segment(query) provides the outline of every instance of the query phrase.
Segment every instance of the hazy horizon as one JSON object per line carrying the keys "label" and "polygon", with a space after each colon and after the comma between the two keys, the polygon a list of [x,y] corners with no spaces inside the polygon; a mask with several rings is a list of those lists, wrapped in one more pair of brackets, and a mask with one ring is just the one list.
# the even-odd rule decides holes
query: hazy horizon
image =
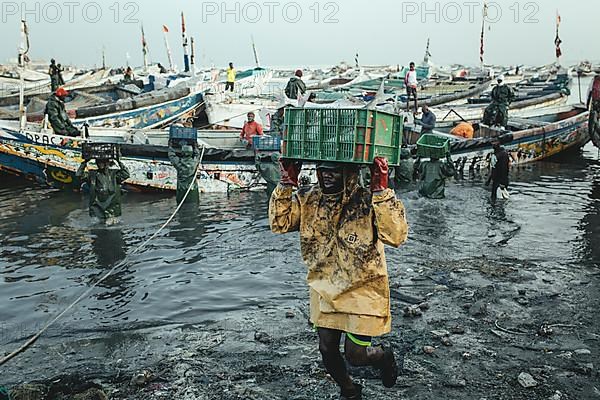
{"label": "hazy horizon", "polygon": [[[6,61],[15,58],[19,41],[19,24],[21,13],[25,11],[30,33],[31,49],[29,55],[32,60],[47,60],[55,58],[64,64],[87,66],[102,65],[102,47],[106,49],[107,65],[122,66],[128,62],[132,65],[142,65],[141,26],[143,22],[152,62],[168,63],[161,26],[169,26],[168,36],[175,65],[183,65],[180,13],[185,12],[188,35],[195,37],[198,66],[224,66],[231,61],[240,66],[254,65],[250,37],[254,36],[262,66],[296,66],[333,65],[343,61],[353,63],[356,52],[362,65],[405,65],[412,60],[419,62],[423,59],[427,38],[431,40],[430,50],[433,62],[440,65],[455,64],[478,65],[483,2],[456,1],[422,2],[379,0],[367,4],[354,0],[333,2],[295,1],[190,2],[175,0],[168,3],[151,0],[140,2],[118,2],[110,1],[59,2],[2,2],[0,34],[5,38],[0,54],[0,59]],[[595,60],[600,58],[600,44],[586,38],[594,37],[594,11],[600,11],[600,4],[591,0],[579,2],[577,7],[566,0],[540,2],[518,1],[490,1],[485,41],[485,63],[508,65],[539,65],[553,62],[557,9],[561,15],[560,36],[562,40],[563,63],[567,64],[586,59]]]}

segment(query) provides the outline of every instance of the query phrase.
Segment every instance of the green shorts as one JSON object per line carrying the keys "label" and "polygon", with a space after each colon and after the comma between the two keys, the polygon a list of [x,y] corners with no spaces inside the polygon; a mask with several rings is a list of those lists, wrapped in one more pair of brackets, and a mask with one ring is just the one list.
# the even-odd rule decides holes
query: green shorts
{"label": "green shorts", "polygon": [[[372,338],[371,336],[359,335],[346,332],[344,332],[347,338],[355,344],[362,347],[371,347],[372,345]],[[313,327],[316,332],[318,330],[318,326],[314,325]]]}

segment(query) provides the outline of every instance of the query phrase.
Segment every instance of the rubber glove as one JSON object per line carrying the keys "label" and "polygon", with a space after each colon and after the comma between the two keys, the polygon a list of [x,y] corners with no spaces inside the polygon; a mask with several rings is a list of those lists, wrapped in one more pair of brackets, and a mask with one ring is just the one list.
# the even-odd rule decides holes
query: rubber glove
{"label": "rubber glove", "polygon": [[302,162],[297,160],[281,159],[280,162],[281,176],[280,183],[283,185],[288,185],[298,187],[298,179],[302,166]]}
{"label": "rubber glove", "polygon": [[387,159],[380,157],[376,157],[372,166],[371,167],[371,192],[380,192],[387,189],[388,187],[389,168]]}

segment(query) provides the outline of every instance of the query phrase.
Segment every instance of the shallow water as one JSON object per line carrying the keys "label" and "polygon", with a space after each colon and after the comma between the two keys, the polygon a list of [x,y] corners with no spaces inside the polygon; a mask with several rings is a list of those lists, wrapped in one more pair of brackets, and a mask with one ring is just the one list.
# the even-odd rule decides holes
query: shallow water
{"label": "shallow water", "polygon": [[[74,341],[90,332],[113,332],[130,329],[214,320],[252,308],[279,306],[307,300],[304,266],[301,261],[297,234],[275,236],[268,229],[266,193],[237,193],[203,196],[198,209],[183,209],[170,226],[141,253],[125,259],[127,254],[154,233],[175,208],[175,198],[170,196],[146,196],[129,194],[124,197],[122,223],[111,227],[95,226],[87,214],[85,197],[40,187],[0,174],[0,292],[0,354],[12,350],[70,302],[116,263],[123,263],[117,272],[94,290],[93,294],[51,329],[42,341]],[[597,150],[589,144],[582,152],[551,161],[532,164],[512,171],[511,200],[492,206],[481,178],[460,180],[447,186],[445,201],[433,201],[419,198],[413,190],[398,193],[405,204],[411,229],[409,242],[399,249],[386,249],[392,281],[408,269],[416,270],[421,265],[439,260],[464,260],[484,256],[492,259],[513,260],[577,268],[600,263],[600,169]],[[33,379],[25,373],[18,380]]]}

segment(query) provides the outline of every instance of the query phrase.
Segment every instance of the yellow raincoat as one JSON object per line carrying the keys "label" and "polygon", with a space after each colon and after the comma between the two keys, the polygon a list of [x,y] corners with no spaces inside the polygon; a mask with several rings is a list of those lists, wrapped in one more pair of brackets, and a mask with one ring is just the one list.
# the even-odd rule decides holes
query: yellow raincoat
{"label": "yellow raincoat", "polygon": [[294,192],[291,187],[278,186],[271,197],[269,213],[271,230],[276,233],[300,231],[301,247],[303,258],[308,267],[308,283],[310,287],[311,322],[318,326],[366,336],[380,336],[391,332],[390,294],[387,269],[383,243],[398,247],[407,239],[408,226],[406,222],[404,207],[390,188],[374,196],[369,190],[357,185],[357,174],[350,174],[346,179],[346,188],[343,195],[324,195],[318,186]]}

